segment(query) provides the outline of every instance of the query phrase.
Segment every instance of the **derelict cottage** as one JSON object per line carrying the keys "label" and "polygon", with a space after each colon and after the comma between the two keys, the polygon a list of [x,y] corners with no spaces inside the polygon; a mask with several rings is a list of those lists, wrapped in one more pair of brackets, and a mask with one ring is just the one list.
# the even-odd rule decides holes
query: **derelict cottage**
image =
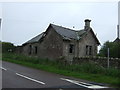
{"label": "derelict cottage", "polygon": [[100,43],[93,31],[93,30],[90,26],[90,24],[91,20],[87,19],[86,18],[84,29],[80,30],[74,30],[60,26],[52,24],[49,25],[45,32],[42,33],[28,41],[21,46],[20,51],[22,53],[26,55],[32,56],[36,56],[42,58],[56,59],[62,57],[69,61],[73,60],[73,57],[91,56],[95,56],[97,53],[97,48]]}

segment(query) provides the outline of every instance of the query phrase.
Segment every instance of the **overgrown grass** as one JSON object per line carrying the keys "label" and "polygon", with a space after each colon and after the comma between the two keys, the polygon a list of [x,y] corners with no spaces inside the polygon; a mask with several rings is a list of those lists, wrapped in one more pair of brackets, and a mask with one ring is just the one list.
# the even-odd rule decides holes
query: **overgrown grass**
{"label": "overgrown grass", "polygon": [[3,58],[1,59],[7,61],[12,62],[18,64],[25,65],[23,66],[28,66],[34,68],[43,70],[56,73],[59,74],[70,76],[83,79],[94,81],[96,82],[107,83],[111,85],[118,86],[120,86],[120,70],[112,68],[107,69],[99,66],[100,65],[97,65],[93,63],[84,63],[80,65],[74,65],[66,64],[53,60],[43,59],[32,57],[30,57],[18,54],[5,53],[4,55],[3,53]]}

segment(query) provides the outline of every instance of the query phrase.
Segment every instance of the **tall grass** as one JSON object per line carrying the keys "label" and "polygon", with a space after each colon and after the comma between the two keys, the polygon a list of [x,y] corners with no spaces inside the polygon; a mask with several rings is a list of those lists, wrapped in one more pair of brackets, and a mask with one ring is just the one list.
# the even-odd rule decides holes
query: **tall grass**
{"label": "tall grass", "polygon": [[[119,86],[120,84],[120,71],[119,69],[111,68],[107,69],[95,64],[96,63],[83,63],[79,65],[71,64],[73,65],[69,64],[65,64],[61,62],[59,62],[56,60],[41,59],[36,57],[30,57],[23,55],[12,53],[13,54],[9,53],[3,53],[2,56],[3,56],[2,59],[8,61],[14,62],[15,63],[22,64],[28,66],[34,67],[39,69],[43,69],[48,71],[57,72],[60,74],[61,73],[65,75],[71,74],[73,72],[78,74],[76,75],[79,75],[82,73],[85,73],[89,75],[89,74],[93,74],[93,76],[94,77],[96,76],[96,79],[97,79],[98,76],[102,76],[100,77],[99,78],[99,79],[105,76],[106,77],[112,77],[113,81],[111,80],[111,82]],[[85,76],[83,76],[81,75],[81,77],[85,77]],[[109,81],[104,81],[107,82],[109,83]],[[65,73],[67,70],[67,74]],[[86,79],[88,76],[86,75]],[[89,78],[93,77],[92,76],[90,77]],[[75,76],[78,77],[80,76]],[[98,80],[94,80],[95,81],[96,81]],[[72,74],[71,76],[73,76]],[[92,78],[93,80],[94,78]]]}
{"label": "tall grass", "polygon": [[12,53],[14,54],[9,53],[5,53],[4,55],[3,53],[3,60],[14,59],[12,60],[20,61],[18,60],[25,62],[33,63],[34,64],[45,65],[55,67],[55,68],[67,70],[77,72],[83,72],[87,73],[98,74],[110,76],[115,77],[120,77],[120,71],[119,69],[109,68],[110,69],[104,68],[102,67],[93,63],[83,63],[79,65],[76,65],[72,64],[74,65],[67,64],[67,65],[60,62],[54,60],[42,59],[35,57],[30,57],[23,55]]}

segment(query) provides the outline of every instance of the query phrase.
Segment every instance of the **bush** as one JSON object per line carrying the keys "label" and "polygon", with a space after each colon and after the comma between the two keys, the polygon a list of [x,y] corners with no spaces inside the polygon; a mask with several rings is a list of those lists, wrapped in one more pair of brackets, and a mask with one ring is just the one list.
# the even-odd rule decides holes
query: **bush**
{"label": "bush", "polygon": [[6,42],[2,42],[2,52],[5,53],[11,52],[15,52],[15,51],[16,45],[15,47],[12,43]]}

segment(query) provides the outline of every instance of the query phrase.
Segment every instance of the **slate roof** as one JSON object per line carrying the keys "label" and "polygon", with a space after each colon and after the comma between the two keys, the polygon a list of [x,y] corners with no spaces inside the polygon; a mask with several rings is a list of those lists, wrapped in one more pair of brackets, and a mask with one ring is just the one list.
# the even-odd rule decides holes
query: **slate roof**
{"label": "slate roof", "polygon": [[76,39],[77,39],[77,36],[75,31],[64,27],[51,24],[51,26],[55,29],[58,34],[59,34],[64,38],[68,38],[71,39],[69,38]]}
{"label": "slate roof", "polygon": [[38,42],[43,36],[44,32],[40,34],[28,41],[25,43],[31,43]]}
{"label": "slate roof", "polygon": [[51,24],[51,26],[55,29],[57,33],[61,35],[64,39],[72,39],[79,40],[78,34],[80,36],[86,32],[85,30],[76,31],[71,29],[60,26],[56,26],[58,25]]}
{"label": "slate roof", "polygon": [[[83,29],[81,30],[76,30],[78,31],[74,30],[60,26],[52,24],[48,25],[51,26],[52,26],[56,32],[62,36],[64,40],[65,39],[69,40],[73,39],[78,40],[82,38],[82,37],[87,31]],[[44,36],[44,32],[35,37],[25,43],[25,44],[28,43],[32,43],[37,42]],[[98,42],[99,42],[99,41],[98,40]]]}

